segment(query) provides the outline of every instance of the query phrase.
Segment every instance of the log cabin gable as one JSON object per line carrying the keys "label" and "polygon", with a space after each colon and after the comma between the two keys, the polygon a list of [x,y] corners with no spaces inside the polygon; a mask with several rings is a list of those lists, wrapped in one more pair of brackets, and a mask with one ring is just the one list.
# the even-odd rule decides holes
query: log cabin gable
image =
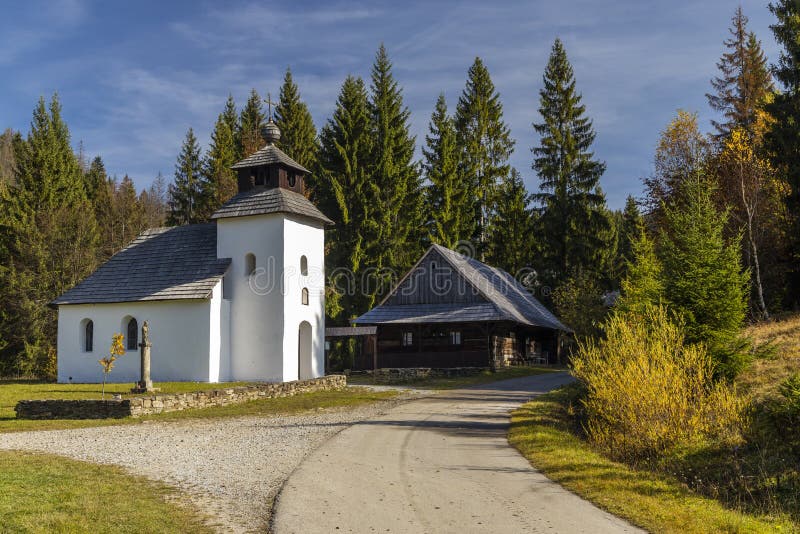
{"label": "log cabin gable", "polygon": [[431,248],[428,252],[409,273],[405,276],[382,304],[393,305],[438,304],[475,304],[488,302],[473,284],[469,281],[435,248]]}

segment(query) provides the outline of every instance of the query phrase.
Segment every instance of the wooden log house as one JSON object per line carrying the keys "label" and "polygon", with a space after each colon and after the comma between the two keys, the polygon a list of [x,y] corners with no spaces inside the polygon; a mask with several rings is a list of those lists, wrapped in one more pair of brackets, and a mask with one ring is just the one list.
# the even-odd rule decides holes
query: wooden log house
{"label": "wooden log house", "polygon": [[443,368],[460,367],[488,367],[493,368],[521,363],[553,364],[558,362],[562,334],[571,332],[523,286],[510,274],[438,245],[433,245],[379,305],[353,321],[357,326],[376,326],[377,352],[369,363],[365,358],[361,364],[364,368],[419,367]]}

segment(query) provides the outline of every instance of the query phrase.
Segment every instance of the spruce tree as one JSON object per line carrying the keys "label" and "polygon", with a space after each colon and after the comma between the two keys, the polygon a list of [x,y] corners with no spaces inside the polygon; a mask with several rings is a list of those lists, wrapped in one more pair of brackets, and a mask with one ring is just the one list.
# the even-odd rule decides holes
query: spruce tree
{"label": "spruce tree", "polygon": [[619,254],[624,266],[634,260],[634,242],[638,240],[641,234],[644,230],[644,222],[641,214],[639,210],[637,202],[633,196],[629,195],[626,199],[625,207],[622,213],[619,242]]}
{"label": "spruce tree", "polygon": [[[239,130],[239,118],[234,98],[231,94],[229,94],[224,107],[223,111],[220,116],[222,120],[226,125],[229,131],[231,132],[234,139],[234,145],[238,144],[237,137]],[[235,153],[237,161],[241,158],[241,154],[238,152]],[[238,146],[236,148],[238,151]]]}
{"label": "spruce tree", "polygon": [[428,218],[426,224],[429,241],[453,249],[458,243],[472,238],[472,212],[473,206],[472,191],[464,181],[459,173],[459,151],[453,119],[448,114],[446,102],[444,94],[440,94],[429,124],[429,133],[426,137],[426,147],[422,149],[424,159],[422,166],[429,184],[425,193],[425,212]]}
{"label": "spruce tree", "polygon": [[264,146],[264,142],[261,132],[261,128],[266,122],[266,117],[264,113],[262,100],[256,89],[252,89],[249,97],[241,113],[236,136],[237,155],[242,158],[249,156]]}
{"label": "spruce tree", "polygon": [[728,51],[721,58],[717,65],[721,75],[710,81],[715,92],[706,95],[710,106],[715,110],[721,112],[725,120],[721,122],[712,120],[712,124],[717,131],[717,139],[729,136],[732,129],[740,127],[750,131],[756,119],[757,112],[773,89],[768,65],[760,43],[753,32],[747,32],[748,19],[739,5],[732,19],[732,25],[729,30],[731,37],[723,42]]}
{"label": "spruce tree", "polygon": [[487,260],[489,264],[503,269],[511,274],[516,276],[525,268],[530,266],[535,248],[532,214],[529,207],[531,199],[525,187],[520,174],[516,169],[512,169],[511,173],[503,182],[498,190],[497,201],[497,210],[488,230],[489,245],[487,252]]}
{"label": "spruce tree", "polygon": [[342,324],[367,310],[374,299],[369,294],[375,290],[363,285],[365,271],[369,266],[370,257],[368,251],[377,233],[376,200],[370,182],[369,163],[373,147],[366,89],[362,79],[348,76],[342,85],[333,114],[321,131],[319,160],[322,171],[315,192],[316,199],[320,209],[334,221],[335,225],[328,235],[326,263],[327,274],[334,293],[332,298],[325,300],[336,304],[335,309],[329,306],[327,312],[335,322]]}
{"label": "spruce tree", "polygon": [[645,318],[648,309],[664,304],[665,293],[663,268],[657,255],[654,242],[649,238],[643,228],[639,228],[639,234],[630,241],[630,249],[626,264],[625,274],[621,283],[621,294],[616,304],[616,308],[624,313],[633,313]]}
{"label": "spruce tree", "polygon": [[42,98],[34,111],[30,132],[25,141],[18,139],[14,147],[18,164],[16,184],[12,192],[2,195],[0,241],[0,293],[5,297],[0,304],[0,337],[5,345],[0,354],[0,361],[7,371],[51,376],[56,333],[56,315],[46,304],[86,276],[96,265],[97,230],[92,206],[86,196],[83,174],[70,144],[69,129],[62,119],[59,99],[55,95],[48,108]]}
{"label": "spruce tree", "polygon": [[773,164],[778,171],[784,175],[790,189],[789,194],[785,197],[786,211],[790,219],[786,233],[789,237],[792,269],[788,276],[789,282],[788,304],[792,307],[800,306],[800,158],[796,155],[800,154],[800,4],[792,0],[779,0],[770,4],[769,8],[778,21],[771,28],[776,40],[783,48],[777,65],[773,65],[773,73],[783,90],[775,94],[773,103],[767,105],[766,109],[775,119],[766,139],[766,143],[771,154]]}
{"label": "spruce tree", "polygon": [[192,128],[189,128],[176,163],[174,183],[169,186],[169,195],[170,213],[168,219],[168,225],[183,225],[203,222],[203,209],[207,201],[204,193],[209,189],[204,184],[204,180],[202,172],[203,166],[199,145]]}
{"label": "spruce tree", "polygon": [[665,212],[667,227],[661,233],[659,255],[663,263],[665,297],[672,311],[684,320],[687,342],[705,344],[716,361],[721,375],[730,378],[734,376],[743,368],[746,358],[741,348],[739,332],[746,314],[749,273],[741,268],[740,236],[733,240],[726,240],[724,234],[728,213],[717,211],[713,198],[715,185],[701,175],[694,175],[686,183],[686,204],[668,207]]}
{"label": "spruce tree", "polygon": [[472,234],[479,257],[484,258],[488,243],[486,233],[491,219],[494,215],[497,188],[501,182],[510,172],[508,160],[513,151],[514,143],[510,136],[510,131],[503,119],[503,110],[499,95],[496,91],[488,70],[480,58],[476,58],[468,73],[467,83],[457,105],[455,117],[458,144],[461,149],[460,174],[471,189],[471,195],[475,200],[472,216]]}
{"label": "spruce tree", "polygon": [[101,157],[97,156],[92,161],[84,177],[84,181],[86,190],[87,197],[94,203],[97,197],[101,193],[101,189],[105,186],[108,179],[104,164]]}
{"label": "spruce tree", "polygon": [[202,218],[208,218],[221,206],[236,194],[238,186],[237,175],[231,168],[237,161],[237,150],[234,136],[235,132],[230,129],[230,117],[226,115],[227,110],[219,115],[211,136],[211,144],[207,152],[204,164],[203,197],[206,203],[202,208]]}
{"label": "spruce tree", "polygon": [[544,85],[540,92],[540,113],[543,121],[532,125],[540,137],[540,145],[533,148],[534,161],[532,166],[540,178],[540,192],[533,196],[539,205],[542,246],[540,265],[544,281],[556,285],[573,271],[592,271],[597,260],[596,252],[604,245],[599,236],[610,224],[605,216],[605,199],[598,182],[605,169],[605,164],[595,159],[591,149],[595,136],[591,120],[585,116],[585,107],[581,102],[581,96],[576,90],[574,74],[561,41],[556,39],[543,77]]}
{"label": "spruce tree", "polygon": [[275,109],[275,122],[281,132],[281,138],[278,144],[283,151],[298,163],[308,169],[315,169],[318,147],[316,129],[311,115],[306,104],[301,100],[298,87],[293,79],[291,71],[288,67],[284,77],[284,82],[280,90],[279,101]]}
{"label": "spruce tree", "polygon": [[14,141],[16,134],[10,129],[6,129],[0,136],[0,191],[5,190],[9,187],[13,186],[16,181],[16,171],[17,173],[16,157],[14,151]]}
{"label": "spruce tree", "polygon": [[[392,73],[392,66],[384,46],[380,45],[372,68],[369,107],[374,144],[370,163],[373,194],[378,203],[376,213],[378,234],[371,253],[374,265],[378,271],[388,268],[400,273],[412,266],[421,253],[420,247],[424,234],[422,219],[422,186],[418,166],[413,160],[415,148],[415,138],[411,135],[409,121],[410,112],[403,102],[402,91]],[[378,292],[390,290],[391,280],[387,280]]]}
{"label": "spruce tree", "polygon": [[17,181],[21,190],[30,196],[31,207],[37,210],[79,201],[85,198],[85,191],[82,173],[76,157],[71,147],[68,129],[61,116],[61,106],[57,95],[53,95],[49,108],[41,97],[34,111],[31,129],[23,148],[23,153],[19,155]]}

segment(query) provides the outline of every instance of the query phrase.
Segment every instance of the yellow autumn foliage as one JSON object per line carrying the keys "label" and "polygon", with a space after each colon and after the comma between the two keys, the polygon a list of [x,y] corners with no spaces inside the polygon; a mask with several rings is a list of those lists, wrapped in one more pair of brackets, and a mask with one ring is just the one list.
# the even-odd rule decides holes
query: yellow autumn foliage
{"label": "yellow autumn foliage", "polygon": [[633,463],[661,458],[668,453],[682,448],[699,446],[710,442],[732,444],[739,443],[745,418],[746,401],[729,385],[715,381],[712,360],[702,346],[686,345],[680,324],[672,320],[663,307],[652,307],[644,315],[617,313],[607,321],[605,339],[582,343],[572,362],[573,374],[587,387],[587,394],[583,402],[587,417],[585,426],[590,441],[613,458]]}

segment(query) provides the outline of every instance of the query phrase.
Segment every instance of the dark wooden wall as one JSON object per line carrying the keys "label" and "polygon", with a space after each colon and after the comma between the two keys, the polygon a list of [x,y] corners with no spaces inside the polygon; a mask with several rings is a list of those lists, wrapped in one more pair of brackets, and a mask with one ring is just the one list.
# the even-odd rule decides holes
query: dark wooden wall
{"label": "dark wooden wall", "polygon": [[423,304],[449,304],[482,303],[487,302],[461,275],[456,272],[438,252],[434,250],[426,256],[423,260],[395,290],[386,302],[387,305]]}

